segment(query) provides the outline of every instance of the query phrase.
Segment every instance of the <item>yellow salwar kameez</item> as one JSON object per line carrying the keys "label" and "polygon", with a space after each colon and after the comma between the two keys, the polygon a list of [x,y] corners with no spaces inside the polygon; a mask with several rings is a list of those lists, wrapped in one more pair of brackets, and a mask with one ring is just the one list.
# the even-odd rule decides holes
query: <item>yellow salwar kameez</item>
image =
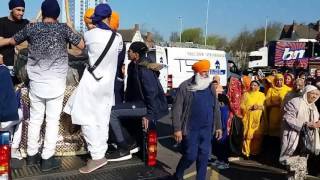
{"label": "yellow salwar kameez", "polygon": [[[270,136],[276,137],[280,137],[281,124],[282,116],[281,109],[281,105],[284,99],[288,92],[289,92],[293,89],[285,85],[282,85],[282,87],[278,87],[274,86],[269,89],[266,96],[266,103],[267,109],[266,107],[268,121],[266,123],[267,128],[266,130],[266,134]],[[281,104],[275,105],[272,103],[275,102],[277,101]]]}
{"label": "yellow salwar kameez", "polygon": [[263,116],[262,117],[263,112],[263,108],[260,108],[256,110],[252,110],[251,108],[255,105],[262,107],[264,106],[265,98],[265,97],[264,93],[257,91],[249,91],[251,92],[246,92],[243,96],[243,98],[241,104],[241,108],[243,115],[244,135],[244,139],[243,143],[242,152],[245,156],[249,157],[249,155],[256,155],[260,152],[263,134],[263,123],[260,123]]}

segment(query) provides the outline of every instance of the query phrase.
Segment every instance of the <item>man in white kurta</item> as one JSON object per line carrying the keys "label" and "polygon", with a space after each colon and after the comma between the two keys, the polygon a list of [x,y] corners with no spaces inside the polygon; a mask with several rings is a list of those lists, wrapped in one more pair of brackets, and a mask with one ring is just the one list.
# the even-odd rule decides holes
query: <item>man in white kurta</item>
{"label": "man in white kurta", "polygon": [[[86,68],[78,87],[67,104],[64,111],[70,114],[72,118],[72,123],[75,124],[81,125],[83,134],[88,146],[88,149],[93,159],[88,161],[87,166],[79,169],[80,173],[89,173],[101,167],[107,163],[105,156],[108,147],[107,143],[108,137],[109,124],[111,109],[114,104],[114,82],[119,52],[121,52],[123,45],[121,34],[117,34],[108,52],[99,65],[93,72],[96,77],[101,79],[97,80]],[[109,15],[106,16],[103,21],[104,25],[90,30],[85,33],[84,36],[85,43],[88,50],[89,60],[90,65],[93,65],[99,57],[105,48],[112,34],[112,31],[107,29],[105,25],[109,23]],[[96,7],[94,17],[99,9],[106,8],[107,4],[101,4]]]}

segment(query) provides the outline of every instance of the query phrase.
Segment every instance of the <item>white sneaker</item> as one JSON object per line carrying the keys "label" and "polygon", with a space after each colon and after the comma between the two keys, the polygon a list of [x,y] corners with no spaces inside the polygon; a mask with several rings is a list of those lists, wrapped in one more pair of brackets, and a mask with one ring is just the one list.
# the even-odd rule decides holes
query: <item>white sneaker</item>
{"label": "white sneaker", "polygon": [[221,164],[216,167],[220,170],[228,169],[229,168],[229,164],[227,163],[221,162]]}
{"label": "white sneaker", "polygon": [[240,157],[229,157],[228,160],[229,162],[238,161],[240,160]]}
{"label": "white sneaker", "polygon": [[13,148],[11,150],[11,158],[15,158],[21,160],[24,158],[22,156],[19,149]]}
{"label": "white sneaker", "polygon": [[138,147],[136,147],[130,150],[130,154],[133,154],[139,152],[140,148]]}
{"label": "white sneaker", "polygon": [[218,166],[222,163],[224,163],[218,160],[216,160],[210,164],[213,166]]}
{"label": "white sneaker", "polygon": [[134,143],[130,145],[129,144],[130,154],[133,154],[139,152],[140,149],[138,145],[136,144],[138,143]]}

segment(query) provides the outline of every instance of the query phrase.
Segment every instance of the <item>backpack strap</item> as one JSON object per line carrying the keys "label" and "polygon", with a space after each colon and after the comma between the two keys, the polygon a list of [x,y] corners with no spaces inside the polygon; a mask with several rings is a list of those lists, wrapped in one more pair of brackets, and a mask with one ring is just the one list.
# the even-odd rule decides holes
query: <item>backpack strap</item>
{"label": "backpack strap", "polygon": [[115,38],[116,34],[115,32],[112,32],[111,38],[109,40],[105,48],[102,53],[92,67],[90,64],[89,64],[87,69],[94,78],[98,81],[101,79],[102,79],[102,77],[98,78],[95,75],[93,71],[97,68],[102,61],[109,50]]}

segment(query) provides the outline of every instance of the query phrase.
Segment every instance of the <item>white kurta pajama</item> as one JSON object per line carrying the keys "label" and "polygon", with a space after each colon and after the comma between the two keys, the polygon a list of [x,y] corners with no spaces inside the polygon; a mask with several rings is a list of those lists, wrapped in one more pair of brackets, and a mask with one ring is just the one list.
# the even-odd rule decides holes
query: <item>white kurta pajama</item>
{"label": "white kurta pajama", "polygon": [[[69,100],[64,110],[67,113],[71,115],[73,124],[81,125],[84,137],[88,145],[88,149],[91,155],[93,160],[100,159],[104,157],[108,147],[107,145],[109,124],[111,109],[114,104],[114,83],[116,72],[118,57],[119,52],[122,50],[122,39],[121,35],[117,34],[111,47],[106,55],[98,67],[94,71],[95,76],[98,78],[102,77],[102,80],[96,81],[86,68],[78,87]],[[88,52],[90,65],[93,65],[102,53],[113,32],[96,28],[85,33],[84,36],[85,41]]]}

